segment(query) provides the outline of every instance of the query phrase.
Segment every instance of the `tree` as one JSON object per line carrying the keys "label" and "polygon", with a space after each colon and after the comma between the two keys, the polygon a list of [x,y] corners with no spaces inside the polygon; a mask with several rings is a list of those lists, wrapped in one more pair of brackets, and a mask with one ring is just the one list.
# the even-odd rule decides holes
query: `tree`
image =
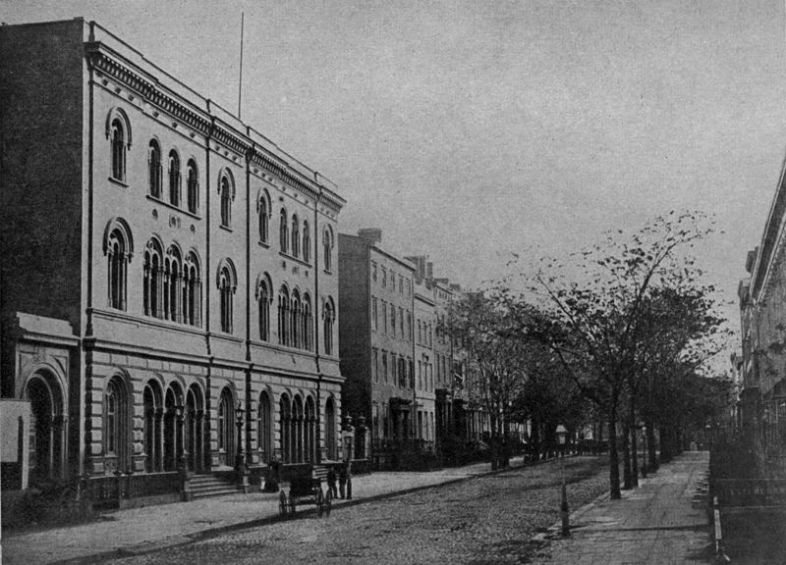
{"label": "tree", "polygon": [[[693,259],[680,253],[712,230],[707,219],[699,213],[671,214],[660,216],[630,237],[625,237],[622,230],[609,234],[604,242],[571,256],[570,265],[546,258],[534,273],[522,273],[528,293],[516,295],[510,290],[510,281],[506,281],[500,289],[510,310],[519,321],[521,331],[538,336],[554,353],[564,369],[585,397],[595,403],[605,416],[609,427],[609,478],[611,499],[620,498],[619,455],[615,437],[626,403],[632,399],[632,376],[641,374],[645,339],[655,331],[652,305],[657,293],[670,289],[701,289],[697,282],[701,274]],[[536,310],[532,306],[533,301],[540,306]],[[624,421],[630,422],[629,410]]]}
{"label": "tree", "polygon": [[491,434],[492,464],[495,469],[500,463],[506,466],[509,453],[507,442],[509,424],[513,421],[513,400],[519,396],[524,382],[523,360],[526,354],[525,345],[517,336],[515,321],[501,303],[483,292],[466,293],[463,299],[453,304],[446,321],[453,335],[461,339],[466,354],[467,370],[470,375],[472,393],[488,415]]}

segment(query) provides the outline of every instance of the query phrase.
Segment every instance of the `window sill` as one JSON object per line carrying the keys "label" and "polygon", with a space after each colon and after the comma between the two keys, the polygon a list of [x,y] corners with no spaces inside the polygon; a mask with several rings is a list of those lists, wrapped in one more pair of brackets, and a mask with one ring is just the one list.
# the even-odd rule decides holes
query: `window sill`
{"label": "window sill", "polygon": [[310,268],[312,267],[311,263],[304,260],[298,257],[293,256],[283,251],[278,252],[282,257],[286,259],[291,260],[304,266]]}
{"label": "window sill", "polygon": [[231,227],[226,226],[220,223],[219,228],[230,233],[233,233],[233,231]]}
{"label": "window sill", "polygon": [[270,248],[270,244],[266,242],[260,241],[258,241],[258,245],[263,248],[268,249]]}
{"label": "window sill", "polygon": [[146,194],[146,198],[155,203],[163,206],[170,209],[181,213],[187,216],[197,220],[202,220],[201,216],[197,215],[165,201],[150,194]]}
{"label": "window sill", "polygon": [[128,188],[129,185],[127,183],[120,179],[115,178],[109,175],[108,179],[110,183],[115,184],[124,188]]}

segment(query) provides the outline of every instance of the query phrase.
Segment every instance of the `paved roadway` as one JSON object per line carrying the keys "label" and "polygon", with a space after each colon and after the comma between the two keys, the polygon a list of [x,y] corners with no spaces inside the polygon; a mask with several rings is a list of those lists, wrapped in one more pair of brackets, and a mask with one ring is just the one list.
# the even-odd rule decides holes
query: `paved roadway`
{"label": "paved roadway", "polygon": [[[550,462],[541,465],[480,476],[469,480],[334,510],[330,518],[319,518],[313,515],[216,536],[210,539],[131,557],[112,560],[114,565],[141,565],[178,563],[201,564],[224,563],[242,564],[273,563],[281,565],[301,565],[305,563],[394,565],[428,563],[470,564],[474,565],[520,563],[533,549],[529,541],[537,531],[553,523],[559,515],[560,489],[559,463]],[[604,458],[581,457],[566,459],[566,475],[570,477],[569,492],[575,505],[594,499],[607,488],[606,466]]]}

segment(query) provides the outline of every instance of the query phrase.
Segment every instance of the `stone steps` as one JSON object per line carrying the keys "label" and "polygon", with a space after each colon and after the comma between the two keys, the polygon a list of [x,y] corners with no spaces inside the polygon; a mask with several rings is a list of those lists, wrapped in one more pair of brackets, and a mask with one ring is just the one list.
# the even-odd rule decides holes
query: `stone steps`
{"label": "stone steps", "polygon": [[196,499],[233,494],[240,492],[236,485],[227,478],[214,475],[194,475],[191,479],[190,486],[193,499]]}

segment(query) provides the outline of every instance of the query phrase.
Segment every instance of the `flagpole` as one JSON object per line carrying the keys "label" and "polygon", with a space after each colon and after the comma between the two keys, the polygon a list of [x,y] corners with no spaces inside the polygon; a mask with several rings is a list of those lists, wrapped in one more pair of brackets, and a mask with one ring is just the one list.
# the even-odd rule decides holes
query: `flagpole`
{"label": "flagpole", "polygon": [[241,27],[240,50],[240,59],[239,78],[238,101],[238,118],[241,118],[242,87],[243,58],[244,30],[244,11],[241,14]]}

